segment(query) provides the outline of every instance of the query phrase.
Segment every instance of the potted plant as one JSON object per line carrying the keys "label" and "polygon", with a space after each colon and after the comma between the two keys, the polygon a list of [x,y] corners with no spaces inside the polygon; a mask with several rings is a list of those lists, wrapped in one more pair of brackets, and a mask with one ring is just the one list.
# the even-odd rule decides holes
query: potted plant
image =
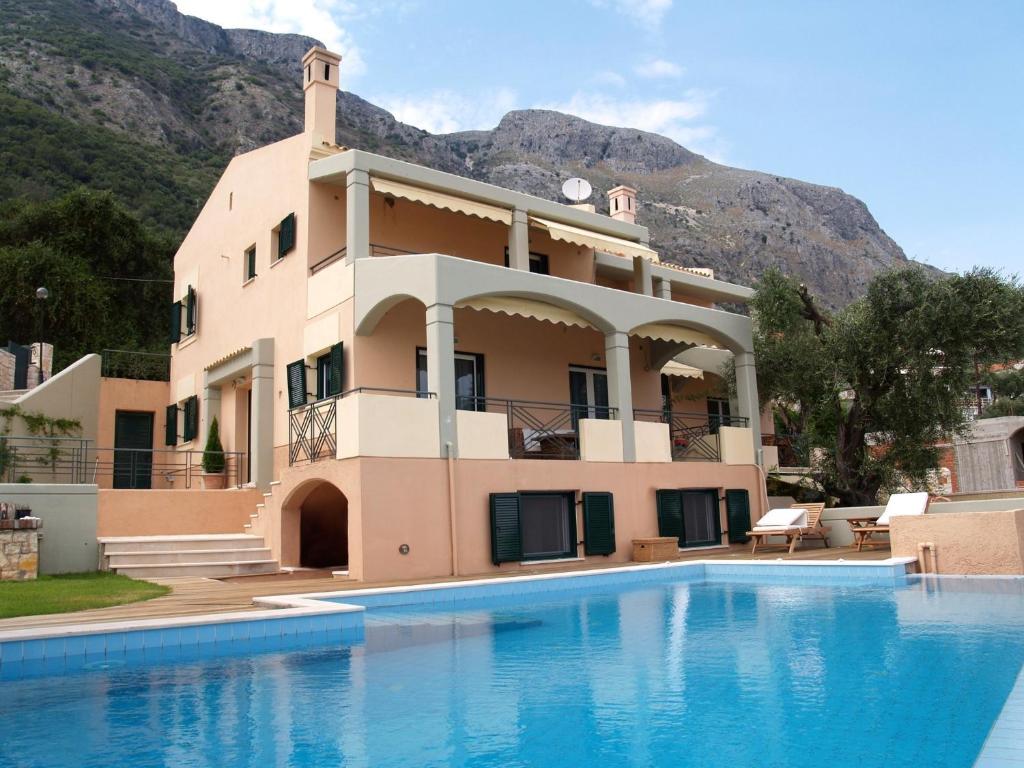
{"label": "potted plant", "polygon": [[223,489],[225,485],[225,457],[223,448],[219,435],[219,426],[216,416],[211,422],[207,441],[202,455],[203,485],[205,489]]}

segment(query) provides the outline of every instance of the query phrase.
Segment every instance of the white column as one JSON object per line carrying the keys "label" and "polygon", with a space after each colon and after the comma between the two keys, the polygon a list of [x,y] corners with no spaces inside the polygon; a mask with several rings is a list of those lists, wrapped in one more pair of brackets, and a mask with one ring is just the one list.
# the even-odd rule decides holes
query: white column
{"label": "white column", "polygon": [[735,361],[738,415],[746,417],[752,433],[755,455],[759,464],[762,463],[763,452],[761,443],[760,412],[754,355],[750,352],[735,353]]}
{"label": "white column", "polygon": [[454,316],[453,309],[450,305],[436,304],[426,308],[427,369],[428,390],[437,396],[439,408],[439,433],[441,453],[442,457],[449,455],[448,448],[450,443],[452,456],[458,457],[457,443],[454,335]]}
{"label": "white column", "polygon": [[509,230],[509,267],[529,272],[530,265],[529,261],[528,220],[527,211],[517,208],[513,210],[512,224]]}
{"label": "white column", "polygon": [[605,333],[605,346],[607,366],[609,405],[617,410],[623,433],[623,461],[634,462],[636,458],[636,450],[631,383],[629,337],[627,333],[621,332]]}
{"label": "white column", "polygon": [[274,393],[274,340],[270,338],[256,340],[253,344],[253,355],[254,363],[251,369],[252,381],[252,399],[250,429],[251,475],[249,479],[259,489],[266,491],[273,477],[274,443],[273,439],[275,402]]}
{"label": "white column", "polygon": [[641,256],[635,256],[633,259],[634,275],[634,292],[640,294],[648,296],[653,296],[653,291],[651,265],[649,260]]}
{"label": "white column", "polygon": [[369,197],[369,174],[364,170],[354,169],[348,172],[346,179],[346,263],[351,263],[356,259],[369,257],[369,218],[370,214]]}

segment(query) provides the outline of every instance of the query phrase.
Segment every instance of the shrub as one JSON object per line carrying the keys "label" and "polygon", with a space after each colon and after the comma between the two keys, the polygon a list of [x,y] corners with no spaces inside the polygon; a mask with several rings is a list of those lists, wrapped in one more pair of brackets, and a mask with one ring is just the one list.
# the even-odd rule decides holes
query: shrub
{"label": "shrub", "polygon": [[205,473],[212,474],[218,474],[223,472],[225,468],[225,459],[223,447],[219,437],[219,426],[216,416],[211,421],[208,439],[205,446],[202,458],[202,466]]}

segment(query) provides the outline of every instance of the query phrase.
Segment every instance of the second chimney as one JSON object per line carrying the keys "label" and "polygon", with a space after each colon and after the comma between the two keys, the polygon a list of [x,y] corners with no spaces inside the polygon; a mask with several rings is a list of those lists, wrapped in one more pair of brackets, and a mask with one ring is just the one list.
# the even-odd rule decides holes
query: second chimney
{"label": "second chimney", "polygon": [[636,217],[636,199],[637,191],[630,187],[620,185],[608,191],[609,205],[609,214],[614,219],[630,223],[635,223]]}
{"label": "second chimney", "polygon": [[303,84],[305,95],[305,114],[304,133],[312,135],[314,145],[325,142],[336,144],[336,124],[337,92],[339,88],[339,68],[341,56],[315,46],[303,56]]}

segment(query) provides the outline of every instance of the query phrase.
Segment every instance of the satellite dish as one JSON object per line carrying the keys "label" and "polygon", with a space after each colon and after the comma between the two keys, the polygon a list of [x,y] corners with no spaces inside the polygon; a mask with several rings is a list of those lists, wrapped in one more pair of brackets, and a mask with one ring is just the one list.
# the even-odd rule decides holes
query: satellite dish
{"label": "satellite dish", "polygon": [[575,177],[567,180],[562,187],[562,191],[565,197],[577,204],[587,199],[592,194],[592,188],[590,183],[584,179]]}

